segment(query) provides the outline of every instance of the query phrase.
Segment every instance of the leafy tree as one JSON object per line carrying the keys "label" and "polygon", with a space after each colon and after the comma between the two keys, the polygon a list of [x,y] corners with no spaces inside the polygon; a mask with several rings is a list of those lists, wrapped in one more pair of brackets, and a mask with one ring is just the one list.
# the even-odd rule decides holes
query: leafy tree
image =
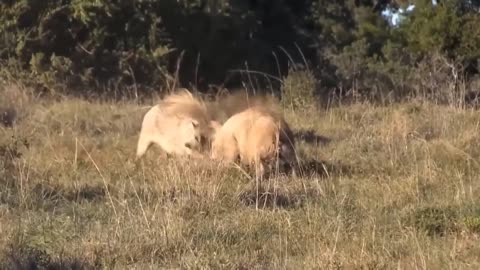
{"label": "leafy tree", "polygon": [[452,0],[445,0],[440,2],[434,7],[430,1],[415,1],[416,6],[415,10],[412,14],[402,26],[410,50],[414,53],[424,55],[433,51],[440,52],[453,60],[457,60],[464,63],[467,67],[472,68],[476,63],[480,55],[480,23],[480,15],[475,8],[474,1]]}
{"label": "leafy tree", "polygon": [[4,49],[0,55],[2,60],[16,59],[20,67],[38,78],[37,83],[47,88],[59,80],[66,82],[68,88],[100,86],[96,83],[108,83],[114,80],[118,84],[132,85],[136,83],[150,85],[161,83],[165,78],[152,72],[158,67],[164,66],[164,55],[170,51],[169,42],[162,30],[162,22],[157,13],[151,11],[153,1],[123,1],[118,4],[107,2],[74,0],[70,1],[31,1],[24,0],[20,1],[2,2],[0,16],[2,23],[0,34]]}
{"label": "leafy tree", "polygon": [[[210,84],[223,84],[228,87],[238,87],[245,81],[257,88],[269,88],[280,89],[278,81],[271,76],[284,77],[290,71],[295,71],[294,76],[309,78],[312,72],[320,82],[319,95],[325,95],[353,89],[356,94],[386,98],[399,98],[409,94],[421,92],[418,87],[436,88],[436,83],[420,83],[419,79],[439,70],[436,65],[442,63],[453,68],[468,80],[478,76],[480,49],[480,1],[454,0],[441,0],[434,6],[430,0],[403,1],[381,0],[344,0],[340,1],[310,0],[143,0],[107,1],[72,0],[17,1],[5,0],[0,3],[0,61],[3,67],[0,76],[14,76],[47,89],[76,89],[80,90],[123,89],[136,93],[141,90],[164,89],[180,84],[189,87],[195,85],[206,90]],[[414,11],[402,15],[404,19],[399,27],[392,27],[382,16],[383,9],[399,10],[411,5],[415,6]],[[302,64],[309,64],[308,76],[300,75]],[[288,85],[290,98],[295,95],[295,87]],[[309,87],[317,84],[308,83]]]}
{"label": "leafy tree", "polygon": [[[426,84],[418,81],[432,73],[427,68],[437,68],[437,64],[444,63],[447,69],[455,67],[455,71],[464,75],[468,78],[478,73],[479,45],[480,32],[476,25],[480,25],[477,1],[445,0],[434,6],[430,0],[414,1],[339,1],[334,3],[327,1],[317,0],[313,6],[313,12],[319,44],[319,56],[325,67],[320,76],[323,80],[323,94],[332,90],[355,90],[353,92],[369,96],[395,98],[426,91],[417,89],[419,85],[427,87],[430,92],[439,84]],[[381,10],[387,8],[398,10],[412,4],[416,5],[414,11],[407,15],[400,27],[390,27],[381,16]],[[461,63],[465,69],[460,69],[456,63]],[[436,63],[435,67],[426,63]]]}

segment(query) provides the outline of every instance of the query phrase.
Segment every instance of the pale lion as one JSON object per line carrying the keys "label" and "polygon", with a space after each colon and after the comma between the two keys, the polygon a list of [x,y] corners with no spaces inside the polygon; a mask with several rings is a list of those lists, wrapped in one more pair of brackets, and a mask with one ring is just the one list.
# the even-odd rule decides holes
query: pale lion
{"label": "pale lion", "polygon": [[188,90],[183,89],[175,93],[167,96],[156,105],[151,108],[144,116],[138,142],[136,155],[137,159],[144,155],[147,150],[152,143],[159,145],[168,155],[188,156],[198,158],[203,157],[202,150],[204,145],[209,142],[204,141],[209,138],[212,131],[210,120],[205,104],[201,101],[193,96]]}
{"label": "pale lion", "polygon": [[257,175],[264,175],[267,167],[271,168],[275,161],[280,161],[280,165],[290,164],[295,174],[296,159],[293,134],[289,126],[281,115],[273,110],[261,107],[251,107],[230,117],[221,127],[217,126],[215,134],[213,138],[211,150],[211,158],[215,160],[220,160],[226,162],[235,162],[238,158],[244,165],[254,165]]}

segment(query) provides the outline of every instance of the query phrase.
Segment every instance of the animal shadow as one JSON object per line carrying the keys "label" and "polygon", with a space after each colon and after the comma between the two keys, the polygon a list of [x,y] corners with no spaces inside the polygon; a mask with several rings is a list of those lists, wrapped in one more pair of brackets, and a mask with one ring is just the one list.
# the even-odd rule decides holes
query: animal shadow
{"label": "animal shadow", "polygon": [[15,109],[11,108],[0,108],[0,124],[6,127],[11,127],[14,125],[17,118],[17,113]]}
{"label": "animal shadow", "polygon": [[271,208],[285,208],[283,209],[300,207],[303,203],[302,197],[297,194],[289,194],[284,191],[278,191],[268,190],[262,187],[258,189],[252,188],[239,194],[238,199],[246,206],[257,206],[264,209]]}
{"label": "animal shadow", "polygon": [[[337,175],[350,175],[354,173],[354,169],[351,166],[336,162],[335,163],[331,162],[314,159],[309,159],[299,160],[297,164],[293,167],[292,164],[285,164],[277,169],[279,170],[274,169],[270,170],[265,173],[264,179],[268,179],[273,178],[280,176],[295,177],[317,177],[328,178]],[[255,175],[254,170],[247,170],[251,175]]]}
{"label": "animal shadow", "polygon": [[304,141],[305,142],[311,144],[321,145],[325,145],[329,144],[332,140],[331,138],[324,136],[315,134],[315,130],[300,130],[294,132],[294,136],[296,140]]}
{"label": "animal shadow", "polygon": [[54,207],[63,203],[70,202],[74,202],[79,203],[83,201],[92,202],[102,201],[106,195],[105,190],[103,186],[84,186],[77,189],[72,189],[64,188],[60,186],[56,185],[47,185],[39,183],[33,188],[34,199],[38,202],[37,206],[40,206],[45,209],[50,209]]}
{"label": "animal shadow", "polygon": [[339,163],[335,163],[324,161],[313,159],[307,159],[309,160],[304,160],[300,162],[298,173],[300,177],[318,176],[328,178],[337,175],[349,175],[353,173],[353,168],[347,165]]}
{"label": "animal shadow", "polygon": [[4,262],[0,262],[0,269],[11,269],[16,270],[25,269],[29,270],[40,269],[48,269],[52,270],[69,269],[75,270],[88,269],[96,269],[102,266],[101,262],[96,260],[94,264],[90,264],[85,258],[79,257],[73,257],[61,256],[57,258],[52,257],[47,251],[39,248],[29,246],[22,243],[11,245],[9,248]]}

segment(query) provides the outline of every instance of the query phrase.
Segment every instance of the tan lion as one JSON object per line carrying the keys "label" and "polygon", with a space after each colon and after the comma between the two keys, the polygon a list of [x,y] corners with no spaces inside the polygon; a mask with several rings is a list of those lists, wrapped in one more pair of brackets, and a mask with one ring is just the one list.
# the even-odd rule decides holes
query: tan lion
{"label": "tan lion", "polygon": [[215,160],[220,160],[224,162],[235,162],[238,158],[244,165],[253,165],[257,174],[263,176],[268,169],[279,160],[281,165],[290,164],[295,174],[296,159],[293,134],[289,126],[281,115],[276,111],[263,107],[256,106],[247,109],[230,117],[221,127],[217,126],[215,134],[213,138],[211,150],[211,158]]}
{"label": "tan lion", "polygon": [[197,158],[203,157],[202,151],[212,131],[210,120],[205,104],[200,100],[196,98],[186,89],[181,90],[167,96],[156,105],[151,108],[144,116],[138,142],[136,155],[137,159],[143,156],[151,144],[158,144],[168,155],[187,156]]}

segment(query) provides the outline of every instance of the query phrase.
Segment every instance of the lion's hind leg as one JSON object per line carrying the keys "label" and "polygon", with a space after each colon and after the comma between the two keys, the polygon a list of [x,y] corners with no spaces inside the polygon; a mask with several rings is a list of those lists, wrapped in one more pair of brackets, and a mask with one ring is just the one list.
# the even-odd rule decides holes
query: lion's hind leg
{"label": "lion's hind leg", "polygon": [[144,133],[146,132],[141,132],[139,138],[137,146],[136,157],[138,159],[142,157],[146,152],[152,143],[153,142],[150,134]]}

